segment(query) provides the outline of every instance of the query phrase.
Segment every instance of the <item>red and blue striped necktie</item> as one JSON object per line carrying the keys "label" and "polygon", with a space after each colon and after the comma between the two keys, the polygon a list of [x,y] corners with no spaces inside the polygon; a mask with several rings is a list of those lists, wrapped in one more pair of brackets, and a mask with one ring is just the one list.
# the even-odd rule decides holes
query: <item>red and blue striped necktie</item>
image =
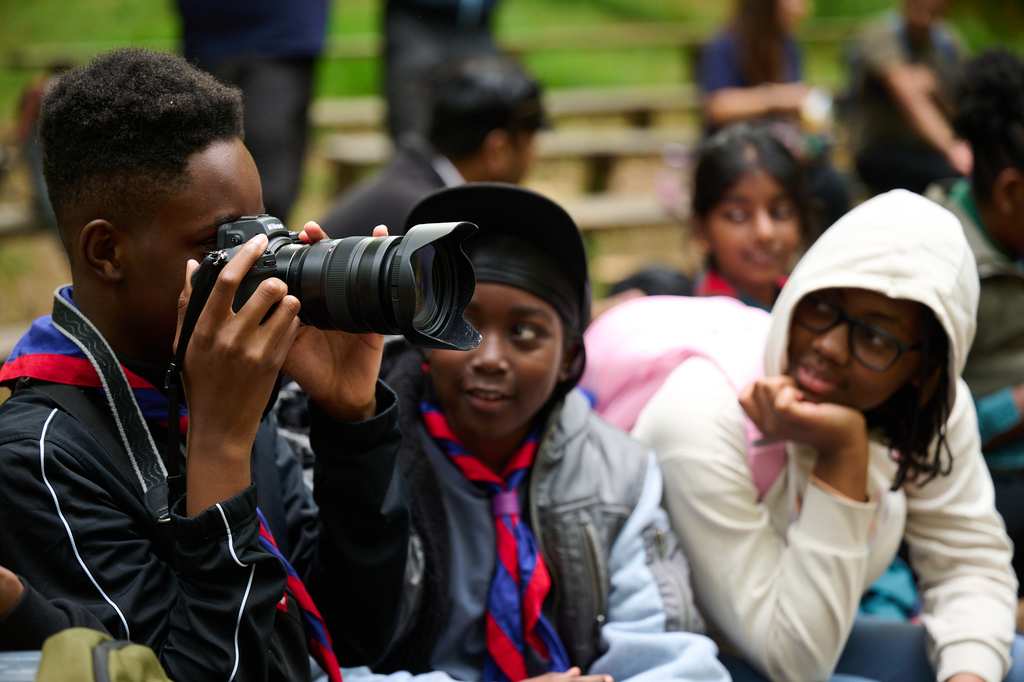
{"label": "red and blue striped necktie", "polygon": [[486,623],[486,656],[482,678],[490,682],[517,682],[527,678],[526,653],[528,646],[541,660],[548,661],[548,672],[565,672],[570,666],[568,655],[557,633],[542,612],[543,603],[551,585],[551,579],[530,527],[520,519],[518,489],[533,463],[538,443],[538,434],[536,428],[509,459],[499,477],[465,449],[450,428],[442,412],[425,400],[420,406],[428,433],[435,439],[467,478],[482,485],[491,495],[497,542],[497,561],[488,596]]}

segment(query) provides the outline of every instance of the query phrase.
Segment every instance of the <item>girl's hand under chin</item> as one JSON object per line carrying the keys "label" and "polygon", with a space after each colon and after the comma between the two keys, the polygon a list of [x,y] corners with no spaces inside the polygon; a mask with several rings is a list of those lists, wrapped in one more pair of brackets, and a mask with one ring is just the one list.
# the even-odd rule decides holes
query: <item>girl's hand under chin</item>
{"label": "girl's hand under chin", "polygon": [[739,395],[740,405],[766,438],[778,440],[790,440],[810,445],[819,452],[813,475],[843,495],[857,501],[866,501],[868,446],[866,421],[861,411],[834,403],[817,403],[808,401],[793,379],[787,375],[759,379],[746,386]]}

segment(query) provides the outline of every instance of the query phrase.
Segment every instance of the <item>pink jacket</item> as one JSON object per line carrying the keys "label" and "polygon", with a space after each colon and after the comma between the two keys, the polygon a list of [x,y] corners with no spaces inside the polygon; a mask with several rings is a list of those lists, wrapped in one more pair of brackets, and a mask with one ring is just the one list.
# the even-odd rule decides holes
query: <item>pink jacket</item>
{"label": "pink jacket", "polygon": [[[764,374],[763,355],[770,318],[768,313],[728,297],[707,297],[651,296],[626,302],[604,313],[591,324],[584,337],[588,365],[578,386],[594,400],[594,409],[610,422],[628,431],[632,428],[640,412],[674,369],[695,355],[710,360],[721,370],[737,393],[746,385]],[[749,419],[747,423],[748,458],[758,490],[763,495],[778,475],[785,461],[785,443],[757,444],[762,435]]]}

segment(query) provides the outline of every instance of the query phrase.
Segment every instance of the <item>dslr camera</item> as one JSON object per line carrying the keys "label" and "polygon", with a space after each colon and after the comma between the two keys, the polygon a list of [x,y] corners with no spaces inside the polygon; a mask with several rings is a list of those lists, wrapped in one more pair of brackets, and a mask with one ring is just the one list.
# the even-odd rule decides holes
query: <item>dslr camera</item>
{"label": "dslr camera", "polygon": [[404,236],[328,238],[311,245],[300,242],[298,233],[288,231],[279,219],[263,213],[220,225],[217,234],[217,249],[224,252],[223,264],[230,260],[249,239],[260,234],[268,235],[268,246],[238,287],[233,306],[237,312],[265,278],[276,277],[287,283],[289,293],[301,301],[300,321],[313,327],[357,333],[401,334],[415,345],[428,348],[470,350],[480,343],[481,335],[462,318],[475,289],[475,272],[460,244],[478,229],[469,222],[432,223],[413,226]]}

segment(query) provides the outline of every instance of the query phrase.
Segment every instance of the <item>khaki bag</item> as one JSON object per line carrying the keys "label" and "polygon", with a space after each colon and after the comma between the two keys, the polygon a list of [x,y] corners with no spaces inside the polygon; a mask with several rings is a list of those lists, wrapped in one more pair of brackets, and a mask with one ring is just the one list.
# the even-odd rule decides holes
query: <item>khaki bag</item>
{"label": "khaki bag", "polygon": [[114,640],[106,634],[86,628],[70,628],[50,637],[44,642],[36,682],[171,682],[164,671],[155,654],[150,648],[123,640]]}

